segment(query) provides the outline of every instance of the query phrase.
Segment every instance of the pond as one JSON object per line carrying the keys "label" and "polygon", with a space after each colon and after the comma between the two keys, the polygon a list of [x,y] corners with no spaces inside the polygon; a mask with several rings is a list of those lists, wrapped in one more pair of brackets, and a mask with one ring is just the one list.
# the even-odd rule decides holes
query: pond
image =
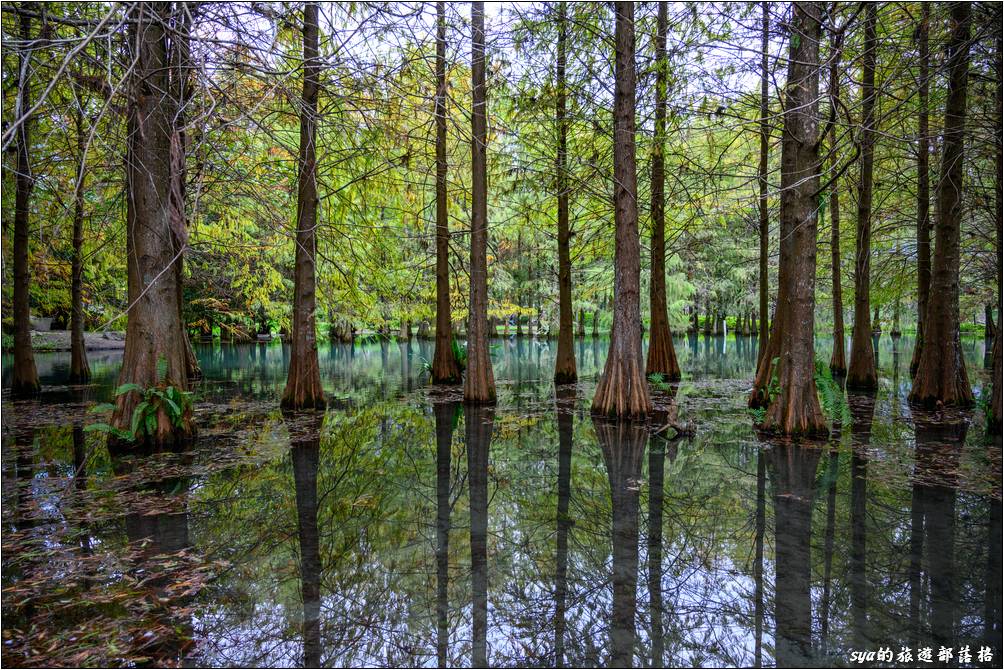
{"label": "pond", "polygon": [[[835,433],[828,442],[790,443],[757,436],[745,406],[756,357],[755,338],[702,336],[676,339],[684,381],[654,389],[657,406],[695,424],[695,435],[680,440],[654,426],[595,421],[587,411],[608,341],[585,338],[575,342],[581,382],[556,390],[551,380],[556,343],[530,339],[494,340],[492,347],[499,402],[496,408],[464,408],[459,388],[431,389],[426,380],[433,343],[374,340],[322,345],[320,359],[329,405],[326,415],[284,415],[277,408],[289,352],[281,343],[196,346],[206,378],[195,386],[199,437],[184,453],[109,454],[102,434],[81,430],[97,418],[87,407],[111,397],[121,352],[91,352],[92,385],[67,386],[68,353],[37,355],[44,392],[36,401],[11,402],[5,356],[3,419],[3,665],[422,666],[764,666],[851,665],[862,652],[917,653],[953,648],[952,665],[998,667],[1001,653],[1001,442],[985,438],[981,412],[914,413],[908,404],[911,339],[882,337],[878,349],[881,384],[876,395],[851,394],[835,414]],[[970,375],[978,395],[988,381],[983,340],[963,343]],[[828,361],[830,343],[820,337],[816,349]]]}

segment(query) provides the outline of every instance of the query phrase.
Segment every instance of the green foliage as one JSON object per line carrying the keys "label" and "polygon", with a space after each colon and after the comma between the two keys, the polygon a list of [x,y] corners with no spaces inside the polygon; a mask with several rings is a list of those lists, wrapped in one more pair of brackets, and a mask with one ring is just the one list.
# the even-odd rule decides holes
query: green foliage
{"label": "green foliage", "polygon": [[814,379],[821,408],[824,414],[830,421],[843,420],[845,415],[849,410],[842,388],[833,378],[827,361],[817,357],[814,362]]}
{"label": "green foliage", "polygon": [[462,371],[467,368],[468,354],[466,346],[461,345],[456,338],[453,338],[451,342],[451,346],[454,357]]}
{"label": "green foliage", "polygon": [[[191,393],[183,391],[169,385],[146,388],[134,383],[127,383],[119,386],[114,394],[118,397],[134,392],[140,395],[141,399],[134,409],[128,429],[122,429],[105,422],[100,422],[88,425],[84,430],[102,432],[123,440],[133,442],[156,435],[158,423],[158,415],[162,410],[174,428],[182,428],[185,419],[191,414],[192,406]],[[114,410],[116,406],[110,403],[104,403],[95,406],[90,410],[95,413],[106,413]]]}
{"label": "green foliage", "polygon": [[648,376],[648,379],[653,388],[660,391],[667,391],[671,389],[671,384],[667,381],[662,373],[653,373]]}

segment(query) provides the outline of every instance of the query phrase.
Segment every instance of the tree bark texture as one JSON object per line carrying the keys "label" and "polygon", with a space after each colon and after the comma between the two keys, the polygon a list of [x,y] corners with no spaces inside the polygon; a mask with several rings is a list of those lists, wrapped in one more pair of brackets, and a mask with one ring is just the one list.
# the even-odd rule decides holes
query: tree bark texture
{"label": "tree bark texture", "polygon": [[949,74],[944,126],[941,175],[937,191],[937,211],[930,295],[939,297],[929,301],[925,318],[924,342],[910,397],[911,402],[926,406],[942,405],[967,407],[973,405],[974,399],[961,348],[959,326],[959,294],[960,232],[962,213],[964,130],[966,117],[971,13],[969,2],[955,2],[950,5],[951,25],[947,67]]}
{"label": "tree bark texture", "polygon": [[300,120],[299,174],[297,205],[297,222],[295,258],[293,315],[291,351],[287,382],[282,399],[282,406],[290,409],[323,408],[325,404],[319,369],[317,349],[315,316],[316,304],[316,249],[317,205],[316,160],[316,132],[320,63],[318,51],[318,3],[305,3],[303,32],[304,70]]}
{"label": "tree bark texture", "polygon": [[[750,403],[754,407],[768,407],[761,427],[765,430],[791,435],[823,434],[828,431],[818,400],[814,378],[814,326],[817,208],[816,194],[819,185],[818,134],[819,43],[822,12],[820,3],[808,2],[793,6],[788,74],[786,86],[781,164],[780,258],[777,307],[767,348],[759,364]],[[778,393],[771,399],[767,390],[776,374]]]}
{"label": "tree bark texture", "polygon": [[[768,282],[769,227],[767,183],[770,130],[768,118],[769,106],[768,71],[769,25],[769,3],[763,0],[762,5],[760,108],[760,146],[758,176],[759,180],[759,313],[765,317],[769,311],[768,298],[769,289]],[[762,318],[759,324],[758,351],[758,363],[762,358],[767,348],[769,336],[767,318]]]}
{"label": "tree bark texture", "polygon": [[559,326],[554,378],[555,383],[574,383],[578,376],[573,344],[574,329],[571,287],[571,275],[568,184],[567,173],[567,135],[565,78],[567,38],[567,3],[561,2],[558,9],[558,33],[556,75],[557,98],[556,102],[557,154],[556,165],[558,266],[559,294]]}
{"label": "tree bark texture", "polygon": [[878,383],[871,337],[870,300],[870,253],[875,133],[875,82],[877,27],[877,5],[869,2],[865,9],[864,31],[865,35],[861,91],[862,98],[861,163],[859,179],[855,259],[855,308],[850,360],[846,382],[847,388],[861,390],[876,389]]}
{"label": "tree bark texture", "polygon": [[[13,254],[13,267],[14,283],[12,300],[13,304],[14,330],[12,383],[11,392],[13,397],[31,397],[41,390],[32,349],[29,296],[30,282],[29,257],[29,233],[30,201],[34,183],[30,160],[30,147],[32,123],[30,117],[24,119],[18,128],[15,136],[17,173],[16,178]],[[18,109],[23,114],[31,107],[30,54],[26,47],[18,53],[19,80],[18,85]],[[22,13],[19,17],[20,38],[26,45],[31,39],[31,18]]]}
{"label": "tree bark texture", "polygon": [[85,383],[90,380],[91,374],[87,358],[84,337],[82,293],[83,265],[82,249],[83,245],[83,227],[85,202],[84,198],[86,173],[86,140],[82,112],[78,109],[74,117],[76,131],[77,153],[80,162],[75,188],[72,239],[71,274],[71,362],[69,379],[71,383]]}
{"label": "tree bark texture", "polygon": [[[845,338],[843,312],[840,236],[839,180],[835,180],[830,191],[831,242],[831,282],[833,307],[834,341],[833,350],[830,362],[830,369],[834,376],[845,376],[847,371],[845,352]],[[842,51],[841,42],[834,40],[830,66],[830,100],[836,114],[835,108],[839,106],[840,84],[840,58]],[[837,141],[836,124],[830,130],[831,169],[835,171],[839,169],[838,157],[836,153]]]}
{"label": "tree bark texture", "polygon": [[446,66],[446,29],[445,2],[439,1],[437,5],[436,84],[435,114],[436,118],[436,338],[431,377],[433,384],[458,384],[461,380],[461,371],[452,346],[453,338],[449,278],[449,231],[447,193],[447,173],[446,138],[447,124],[446,107],[447,89]]}
{"label": "tree bark texture", "polygon": [[[187,340],[180,315],[178,277],[176,267],[187,239],[184,218],[179,218],[171,192],[175,180],[176,158],[172,161],[172,142],[176,142],[174,123],[178,102],[171,94],[171,61],[168,44],[174,9],[170,4],[139,4],[130,9],[131,31],[130,47],[135,50],[129,110],[127,149],[127,259],[130,308],[119,384],[134,383],[143,388],[169,385],[184,391],[189,382],[185,348]],[[195,427],[189,412],[174,424],[163,408],[158,411],[156,431],[136,437],[143,444],[165,446],[182,442],[194,434]],[[128,429],[142,394],[133,391],[118,396],[111,423],[118,429]]]}
{"label": "tree bark texture", "polygon": [[464,386],[464,400],[468,403],[495,403],[496,395],[493,370],[489,352],[487,310],[487,240],[488,230],[487,207],[487,176],[486,153],[487,133],[485,63],[484,2],[472,2],[472,226],[470,240],[470,297],[467,369]]}
{"label": "tree bark texture", "polygon": [[917,226],[916,231],[917,257],[917,323],[916,336],[910,368],[911,376],[915,375],[920,359],[924,338],[924,325],[931,279],[930,223],[929,124],[929,60],[930,4],[924,3],[922,7],[921,23],[918,27],[917,36],[919,56],[919,85],[918,146]]}
{"label": "tree bark texture", "polygon": [[638,232],[636,159],[635,154],[635,96],[636,88],[634,22],[634,5],[630,2],[616,2],[615,6],[616,18],[615,36],[614,157],[615,253],[614,294],[614,316],[607,359],[593,399],[592,410],[599,414],[640,418],[648,416],[651,406],[642,364],[640,302],[640,242]]}
{"label": "tree bark texture", "polygon": [[682,377],[673,343],[668,317],[666,291],[665,264],[665,215],[664,211],[665,187],[664,146],[666,135],[666,110],[668,67],[666,52],[666,35],[668,28],[668,10],[665,2],[658,6],[658,18],[656,40],[656,87],[654,141],[652,152],[651,181],[651,207],[652,225],[651,244],[650,331],[646,374],[661,374],[664,380],[675,381]]}

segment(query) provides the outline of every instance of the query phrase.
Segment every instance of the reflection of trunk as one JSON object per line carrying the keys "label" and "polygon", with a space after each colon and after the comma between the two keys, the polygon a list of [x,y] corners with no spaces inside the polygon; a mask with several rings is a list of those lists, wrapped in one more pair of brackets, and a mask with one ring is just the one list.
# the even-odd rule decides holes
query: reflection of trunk
{"label": "reflection of trunk", "polygon": [[614,202],[615,206],[614,317],[608,354],[603,373],[598,383],[592,405],[593,411],[600,414],[624,417],[644,417],[652,409],[642,366],[640,301],[640,243],[638,233],[637,186],[635,147],[635,98],[636,90],[634,16],[634,5],[630,2],[616,2],[615,6],[616,20],[615,87],[614,96]]}
{"label": "reflection of trunk", "polygon": [[322,413],[311,413],[300,417],[287,413],[287,419],[297,419],[304,422],[303,426],[290,427],[291,455],[295,485],[298,536],[300,559],[300,579],[303,608],[303,668],[320,667],[321,655],[320,611],[320,580],[321,564],[317,515],[318,510],[317,480],[319,461],[319,446],[323,417]]}
{"label": "reflection of trunk", "polygon": [[663,531],[663,516],[665,440],[656,440],[652,443],[649,453],[648,568],[649,611],[651,627],[651,662],[649,667],[655,668],[663,666],[664,640],[664,609],[662,589]]}
{"label": "reflection of trunk", "polygon": [[775,530],[775,617],[776,621],[775,642],[775,659],[778,667],[808,667],[811,663],[813,652],[811,640],[811,578],[810,547],[815,475],[821,450],[780,443],[770,451],[768,463],[774,486]]}
{"label": "reflection of trunk", "polygon": [[487,170],[486,159],[487,125],[485,64],[484,2],[472,2],[472,9],[472,188],[471,230],[470,239],[470,289],[467,368],[464,387],[464,400],[470,403],[495,403],[496,394],[493,370],[489,354],[487,311],[487,242],[488,230],[487,207]]}
{"label": "reflection of trunk", "polygon": [[765,485],[766,463],[763,452],[759,450],[757,458],[757,489],[756,500],[754,562],[753,568],[754,588],[755,649],[754,656],[754,667],[758,668],[762,667],[762,646],[764,611],[763,567],[764,557],[764,537],[766,524],[765,507]]}
{"label": "reflection of trunk", "polygon": [[668,27],[667,5],[660,2],[658,10],[658,22],[656,40],[656,68],[655,133],[652,154],[651,177],[651,214],[652,220],[650,313],[651,329],[646,370],[647,375],[655,373],[663,375],[664,379],[674,381],[680,379],[681,374],[674,347],[668,320],[665,271],[665,225],[664,202],[665,175],[663,154],[666,137],[666,105],[668,70],[666,51],[666,35]]}
{"label": "reflection of trunk", "polygon": [[821,638],[820,651],[823,658],[828,655],[829,633],[829,625],[831,598],[832,568],[835,537],[835,514],[838,470],[839,466],[839,455],[835,448],[830,451],[827,475],[828,484],[826,522],[824,544],[824,578],[820,616],[821,622]]}
{"label": "reflection of trunk", "polygon": [[875,397],[871,394],[854,394],[848,397],[852,420],[851,427],[852,443],[851,476],[851,543],[849,572],[851,611],[851,624],[855,648],[862,649],[868,645],[867,595],[868,591],[866,555],[866,515],[868,454],[875,406]]}
{"label": "reflection of trunk", "polygon": [[488,471],[489,451],[494,422],[494,409],[490,406],[468,405],[465,409],[465,433],[468,462],[468,478],[470,490],[470,533],[472,588],[473,597],[472,608],[472,666],[477,667],[488,667],[487,644],[487,601],[488,581],[487,558],[488,500]]}
{"label": "reflection of trunk", "polygon": [[929,417],[919,413],[915,417],[916,461],[914,473],[913,496],[918,509],[912,511],[913,515],[921,517],[923,521],[913,524],[922,534],[921,538],[911,537],[911,567],[914,562],[922,565],[924,544],[927,544],[927,560],[930,603],[929,616],[930,629],[922,635],[936,646],[954,647],[957,613],[957,604],[955,558],[955,518],[957,470],[967,430],[966,421],[949,422],[939,417]]}
{"label": "reflection of trunk", "polygon": [[459,406],[457,402],[446,402],[433,404],[437,447],[436,486],[437,514],[436,525],[437,600],[436,604],[437,622],[437,656],[439,667],[447,667],[449,638],[448,617],[449,539],[451,505],[450,500],[450,484],[451,460],[453,433]]}
{"label": "reflection of trunk", "polygon": [[290,409],[323,408],[325,403],[320,376],[317,350],[315,317],[316,299],[317,204],[316,153],[316,127],[318,112],[319,77],[321,69],[318,46],[318,3],[305,3],[303,13],[303,60],[302,108],[300,118],[299,175],[297,201],[297,215],[292,336],[292,353],[287,382],[282,399],[282,406]]}
{"label": "reflection of trunk", "polygon": [[570,240],[568,202],[568,183],[566,171],[567,153],[567,139],[565,75],[567,32],[567,3],[561,2],[558,7],[558,31],[556,77],[556,121],[558,140],[556,168],[559,305],[559,328],[554,377],[555,383],[573,383],[577,376],[576,363],[573,350],[573,320],[571,286],[571,266],[569,246]]}
{"label": "reflection of trunk", "polygon": [[[788,77],[786,87],[781,167],[781,237],[777,308],[768,344],[759,365],[750,402],[751,406],[768,407],[762,428],[785,434],[821,434],[828,430],[820,408],[814,380],[814,323],[818,171],[818,147],[816,135],[818,128],[819,40],[821,28],[821,7],[819,3],[808,2],[794,5],[791,31],[801,39],[791,39]],[[767,391],[776,372],[780,390],[774,398],[769,398]]]}
{"label": "reflection of trunk", "polygon": [[[30,274],[29,263],[29,228],[30,200],[34,184],[29,155],[30,143],[31,117],[23,119],[15,135],[17,162],[13,253],[13,273],[14,277],[13,300],[14,338],[13,348],[12,395],[16,397],[30,396],[41,390],[31,345],[29,293]],[[20,32],[23,48],[18,50],[18,71],[20,75],[18,83],[18,109],[25,112],[31,107],[29,73],[31,30],[31,18],[23,13],[19,16]]]}
{"label": "reflection of trunk", "polygon": [[1004,649],[1002,642],[1002,567],[1001,563],[1002,549],[1002,507],[999,501],[991,499],[986,502],[990,511],[990,517],[988,521],[987,558],[984,600],[984,628],[982,638],[982,644],[998,650]]}
{"label": "reflection of trunk", "polygon": [[[573,443],[573,415],[570,408],[565,409],[558,407],[556,411],[559,447],[558,456],[558,489],[556,560],[554,634],[555,666],[560,668],[565,666],[565,641],[567,596],[568,538],[571,522],[569,516],[571,455]],[[574,401],[574,391],[566,397]]]}
{"label": "reflection of trunk", "polygon": [[969,2],[951,3],[951,32],[948,63],[949,78],[942,146],[942,167],[937,196],[936,243],[932,266],[930,294],[938,298],[929,302],[924,318],[924,340],[910,400],[923,405],[971,406],[974,400],[965,366],[959,333],[959,296],[960,230],[963,204],[962,199],[967,86],[969,66],[970,8]]}
{"label": "reflection of trunk", "polygon": [[639,497],[638,482],[648,434],[643,425],[633,422],[613,422],[593,416],[593,424],[602,449],[611,489],[612,519],[612,619],[610,625],[610,667],[631,667],[633,663],[636,634],[635,624],[638,569],[638,531]]}

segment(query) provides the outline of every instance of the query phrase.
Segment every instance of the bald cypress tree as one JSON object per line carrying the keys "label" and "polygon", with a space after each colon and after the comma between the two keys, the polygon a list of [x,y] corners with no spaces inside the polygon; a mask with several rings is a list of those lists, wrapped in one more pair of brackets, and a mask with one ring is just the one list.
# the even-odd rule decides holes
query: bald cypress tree
{"label": "bald cypress tree", "polygon": [[614,211],[615,231],[614,316],[607,359],[593,399],[592,408],[595,413],[624,417],[645,417],[652,409],[642,365],[640,306],[640,243],[638,231],[636,158],[635,153],[635,96],[636,92],[634,6],[633,2],[615,2],[615,41],[614,146]]}

